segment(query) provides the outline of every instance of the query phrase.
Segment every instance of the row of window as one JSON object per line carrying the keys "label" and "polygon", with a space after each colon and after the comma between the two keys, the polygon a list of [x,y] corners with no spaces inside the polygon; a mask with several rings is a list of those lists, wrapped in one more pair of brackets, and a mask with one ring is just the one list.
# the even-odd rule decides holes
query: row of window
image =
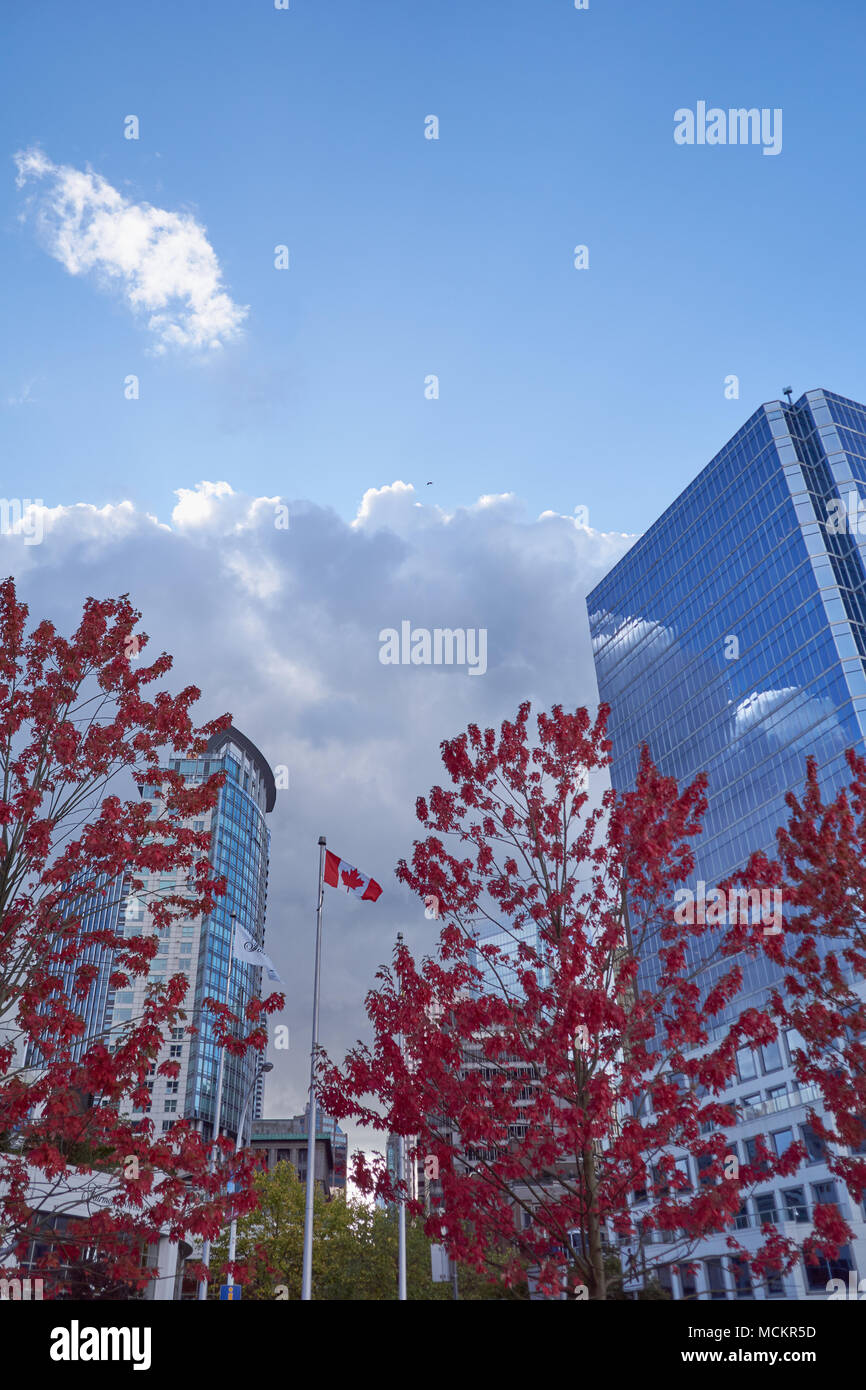
{"label": "row of window", "polygon": [[[663,1289],[674,1298],[678,1295],[685,1300],[697,1300],[702,1294],[712,1301],[726,1300],[732,1296],[737,1299],[750,1299],[755,1297],[755,1282],[746,1262],[742,1257],[731,1256],[710,1258],[692,1263],[698,1267],[690,1269],[683,1264],[659,1266],[655,1272]],[[854,1268],[850,1248],[845,1246],[833,1260],[820,1256],[816,1264],[802,1263],[807,1288],[812,1292],[825,1292],[831,1279],[841,1279],[847,1282],[848,1272]],[[785,1297],[785,1289],[782,1275],[771,1272],[762,1280],[765,1297]]]}

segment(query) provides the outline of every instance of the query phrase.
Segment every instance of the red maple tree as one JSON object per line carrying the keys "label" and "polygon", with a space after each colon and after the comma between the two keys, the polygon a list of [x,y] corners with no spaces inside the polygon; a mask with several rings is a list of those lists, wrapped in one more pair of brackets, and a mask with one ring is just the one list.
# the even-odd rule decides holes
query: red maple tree
{"label": "red maple tree", "polygon": [[[753,954],[763,951],[779,969],[780,979],[768,996],[768,1011],[778,1029],[794,1030],[796,1078],[816,1101],[807,1112],[813,1161],[822,1156],[830,1172],[844,1185],[856,1205],[866,1197],[866,759],[849,749],[846,756],[851,775],[849,785],[826,802],[822,796],[820,771],[814,757],[808,758],[803,794],[787,793],[788,822],[777,831],[777,857],[755,854],[736,881],[779,891],[783,905],[783,931],[769,935],[745,926],[731,932],[730,945]],[[813,1208],[814,1231],[803,1244],[806,1261],[814,1263],[819,1255],[832,1260],[855,1234],[836,1202],[823,1202]]]}
{"label": "red maple tree", "polygon": [[[340,1066],[321,1060],[321,1096],[328,1113],[408,1137],[411,1155],[439,1170],[427,1230],[461,1262],[496,1271],[511,1284],[531,1274],[541,1289],[594,1299],[622,1296],[619,1241],[651,1265],[653,1241],[666,1241],[665,1259],[685,1261],[700,1237],[732,1229],[747,1190],[767,1172],[790,1172],[797,1156],[760,1153],[754,1168],[732,1162],[725,1130],[736,1117],[721,1097],[736,1073],[737,1048],[764,1040],[773,1026],[762,1011],[749,1009],[727,1027],[718,1021],[739,990],[742,968],[700,922],[678,923],[671,908],[675,890],[694,870],[691,843],[705,808],[705,777],[681,791],[655,768],[644,749],[634,792],[589,800],[588,777],[609,764],[605,706],[593,721],[585,709],[537,715],[537,738],[531,739],[528,703],[498,731],[474,727],[441,745],[451,788],[435,787],[415,808],[428,833],[396,873],[423,901],[435,895],[443,924],[435,953],[417,964],[403,946],[366,1000],[374,1039],[356,1046]],[[394,1178],[359,1154],[354,1175],[361,1188],[394,1196]],[[653,958],[657,970],[652,989],[639,986],[637,961]],[[698,1162],[702,1178],[694,1190],[677,1156]],[[792,1252],[770,1237],[771,1261]],[[704,985],[711,960],[717,967],[711,988]],[[639,1219],[631,1197],[643,1196]]]}
{"label": "red maple tree", "polygon": [[[85,1036],[85,1012],[99,973],[96,947],[110,954],[110,987],[126,989],[134,976],[145,976],[158,947],[158,933],[132,937],[108,927],[94,910],[120,874],[129,890],[142,896],[144,871],[185,872],[186,888],[146,898],[156,929],[212,911],[225,883],[213,876],[207,853],[209,836],[189,829],[190,819],[215,805],[224,773],[189,787],[180,773],[166,769],[167,751],[200,757],[211,734],[230,725],[230,715],[196,728],[189,713],[200,692],[190,685],[174,696],[161,689],[148,699],[146,688],[166,675],[173,663],[165,653],[146,666],[137,662],[148,640],[128,599],[86,600],[77,630],[67,639],[46,619],[28,631],[28,614],[11,578],[0,584],[0,1246],[0,1275],[43,1275],[49,1297],[118,1297],[141,1289],[159,1272],[144,1261],[162,1234],[176,1241],[218,1236],[227,1211],[226,1172],[208,1173],[209,1149],[184,1121],[158,1136],[150,1120],[130,1113],[147,1100],[146,1077],[171,1029],[189,1020],[182,1006],[189,982],[183,974],[149,986],[142,1016],[97,1037]],[[233,1052],[266,1045],[260,1014],[277,1006],[278,996],[252,1002],[243,1025],[212,1001],[218,1030]],[[235,1160],[224,1143],[239,1211],[254,1205],[249,1157]],[[158,1072],[176,1077],[179,1064],[168,1060]],[[122,799],[123,780],[143,794]]]}

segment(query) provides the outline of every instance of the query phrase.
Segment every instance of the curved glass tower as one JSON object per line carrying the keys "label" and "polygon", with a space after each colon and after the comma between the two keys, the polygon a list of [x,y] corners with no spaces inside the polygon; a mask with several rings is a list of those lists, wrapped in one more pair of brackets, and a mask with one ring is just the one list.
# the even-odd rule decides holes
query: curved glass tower
{"label": "curved glass tower", "polygon": [[[213,1131],[219,1059],[211,1012],[203,1007],[205,998],[224,1002],[230,972],[229,1006],[242,1020],[247,1002],[261,990],[261,969],[229,957],[233,918],[260,945],[264,944],[270,838],[265,818],[276,802],[274,774],[261,751],[235,727],[211,738],[201,759],[173,759],[170,766],[193,785],[220,771],[227,775],[214,810],[190,821],[190,828],[211,833],[209,856],[215,874],[226,877],[226,892],[210,916],[181,918],[160,934],[158,952],[145,979],[135,980],[131,989],[107,994],[105,1025],[121,1025],[140,1013],[147,985],[183,972],[190,983],[184,1005],[188,1021],[198,1030],[191,1036],[183,1026],[175,1029],[149,1072],[150,1103],[137,1112],[151,1115],[157,1131],[166,1132],[180,1117],[190,1120],[209,1139]],[[246,1105],[246,1129],[261,1110],[261,1085],[254,1085],[257,1055],[238,1058],[225,1054],[220,1129],[234,1137]],[[132,936],[153,931],[148,904],[155,896],[184,892],[183,874],[145,873],[142,894],[128,897],[125,906],[125,932]],[[169,1060],[180,1064],[179,1076],[172,1080],[158,1074],[158,1063]]]}
{"label": "curved glass tower", "polygon": [[[178,770],[195,779],[223,770],[228,774],[217,806],[202,828],[211,832],[210,857],[214,872],[226,878],[226,891],[210,916],[201,923],[195,982],[195,1008],[206,998],[224,1000],[230,971],[229,1005],[240,1018],[249,1000],[260,991],[262,970],[230,958],[232,920],[260,945],[264,944],[270,838],[265,818],[275,805],[276,791],[272,769],[254,743],[233,728],[210,739],[200,772],[181,762]],[[209,1012],[199,1015],[199,1030],[191,1041],[184,1107],[185,1118],[199,1121],[206,1136],[212,1134],[219,1056]],[[247,1121],[257,1117],[256,1108],[261,1099],[252,1093],[257,1058],[248,1052],[244,1059],[226,1055],[224,1060],[221,1129],[235,1136],[248,1097]]]}

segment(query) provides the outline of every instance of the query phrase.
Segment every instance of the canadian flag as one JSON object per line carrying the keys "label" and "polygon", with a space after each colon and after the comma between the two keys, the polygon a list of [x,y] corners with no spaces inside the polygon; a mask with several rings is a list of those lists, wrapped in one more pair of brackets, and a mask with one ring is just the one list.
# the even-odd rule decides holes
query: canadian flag
{"label": "canadian flag", "polygon": [[324,882],[335,887],[345,887],[346,891],[355,893],[365,900],[376,901],[382,892],[382,888],[376,881],[365,875],[330,851],[326,851],[324,875]]}

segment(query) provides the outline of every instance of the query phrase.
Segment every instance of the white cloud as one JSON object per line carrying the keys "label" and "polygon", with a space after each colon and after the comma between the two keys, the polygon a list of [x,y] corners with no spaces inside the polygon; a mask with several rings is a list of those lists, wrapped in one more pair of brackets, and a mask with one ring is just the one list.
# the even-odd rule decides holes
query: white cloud
{"label": "white cloud", "polygon": [[15,155],[18,187],[39,183],[29,205],[47,250],[73,275],[92,273],[106,289],[118,289],[134,313],[145,316],[159,354],[171,347],[197,350],[216,349],[237,336],[249,309],[235,304],[223,287],[221,268],[204,229],[190,213],[177,213],[129,200],[98,174],[51,162],[40,149],[31,149]]}
{"label": "white cloud", "polygon": [[825,723],[823,734],[840,743],[844,738],[844,732],[839,722],[834,703],[830,698],[809,696],[799,687],[785,687],[752,693],[735,706],[733,712],[734,735],[738,737],[746,733],[757,730],[764,734],[772,746],[778,747],[802,740],[808,735],[814,743],[816,724]]}
{"label": "white cloud", "polygon": [[[179,490],[169,525],[126,503],[45,508],[45,541],[28,547],[19,536],[0,536],[0,573],[14,572],[33,616],[71,627],[84,596],[130,593],[152,642],[147,652],[173,652],[172,689],[194,682],[204,692],[198,708],[202,720],[228,710],[274,766],[288,766],[290,783],[269,818],[272,839],[267,944],[285,981],[292,1050],[271,1052],[265,1113],[292,1115],[303,1108],[307,1079],[318,835],[327,834],[329,847],[380,881],[386,891],[375,906],[330,892],[325,904],[321,1041],[336,1057],[366,1030],[362,1001],[379,963],[389,958],[398,929],[417,952],[434,941],[422,908],[393,877],[394,866],[421,831],[414,814],[415,799],[444,777],[438,745],[473,722],[497,725],[528,697],[539,707],[594,705],[597,699],[584,596],[633,541],[575,526],[573,517],[531,518],[514,497],[491,497],[449,513],[418,498],[405,482],[366,492],[354,524],[310,502],[291,502],[291,529],[275,527],[276,498],[250,498],[222,481]],[[489,670],[476,680],[455,667],[385,666],[380,662],[378,632],[405,620],[424,627],[486,627]]]}

